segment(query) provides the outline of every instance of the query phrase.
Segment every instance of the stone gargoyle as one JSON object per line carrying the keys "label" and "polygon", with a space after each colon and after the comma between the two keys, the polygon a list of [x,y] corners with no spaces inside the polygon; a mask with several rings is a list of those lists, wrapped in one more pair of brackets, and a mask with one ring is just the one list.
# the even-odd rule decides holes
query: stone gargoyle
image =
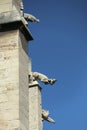
{"label": "stone gargoyle", "polygon": [[20,9],[21,12],[22,18],[23,16],[26,21],[35,22],[39,22],[39,19],[38,19],[34,16],[30,14],[26,13],[24,13],[24,8],[23,1],[21,0],[19,1]]}
{"label": "stone gargoyle", "polygon": [[47,121],[51,123],[55,123],[55,121],[50,117],[49,116],[49,111],[43,109],[42,112],[42,121],[46,120]]}
{"label": "stone gargoyle", "polygon": [[53,84],[58,80],[54,79],[50,79],[45,75],[38,72],[31,72],[31,74],[29,74],[29,76],[30,82],[37,81],[38,80],[42,82],[47,85],[48,84],[54,85]]}

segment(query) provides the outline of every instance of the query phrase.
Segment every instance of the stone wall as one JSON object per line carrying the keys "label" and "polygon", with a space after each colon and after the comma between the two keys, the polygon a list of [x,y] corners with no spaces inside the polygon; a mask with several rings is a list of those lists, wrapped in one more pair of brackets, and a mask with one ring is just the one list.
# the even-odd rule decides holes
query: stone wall
{"label": "stone wall", "polygon": [[41,99],[41,89],[39,85],[40,84],[34,84],[34,86],[30,86],[29,91],[29,130],[42,130],[42,122],[41,115],[42,111],[41,113],[42,110]]}
{"label": "stone wall", "polygon": [[27,42],[23,36],[19,31],[20,30],[16,30],[12,31],[4,32],[0,33],[0,130],[29,130],[29,126],[28,122],[29,118],[27,115],[29,115],[28,106],[29,108],[28,101],[28,63],[28,57],[26,49],[23,48],[27,48]]}
{"label": "stone wall", "polygon": [[28,54],[28,47],[27,42],[23,34],[21,33],[20,32],[19,43],[19,85],[20,83],[19,90],[19,98],[20,96],[19,101],[19,110],[20,124],[21,126],[19,127],[23,128],[20,130],[29,130],[29,98],[28,93],[29,95],[28,91],[29,87],[28,83],[29,85],[28,81],[29,83],[28,76],[28,65],[29,61]]}

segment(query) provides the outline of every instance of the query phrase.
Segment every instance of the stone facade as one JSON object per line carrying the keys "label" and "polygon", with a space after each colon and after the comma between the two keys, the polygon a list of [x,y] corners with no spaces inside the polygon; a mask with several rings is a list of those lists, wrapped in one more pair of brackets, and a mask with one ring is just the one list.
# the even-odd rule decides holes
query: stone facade
{"label": "stone facade", "polygon": [[23,15],[20,8],[20,0],[0,0],[0,24],[4,24],[14,22],[20,21],[24,21],[25,23],[25,21],[22,17]]}
{"label": "stone facade", "polygon": [[0,130],[29,130],[29,105],[28,101],[29,97],[28,88],[28,59],[27,42],[25,38],[22,33],[18,30],[12,30],[14,31],[9,31],[0,33]]}
{"label": "stone facade", "polygon": [[[27,26],[25,18],[23,17],[21,12],[19,2],[20,4],[21,0],[0,0],[0,130],[42,130],[42,121],[41,94],[41,89],[38,83],[34,84],[34,86],[29,86],[29,79],[28,74],[29,76],[29,69],[31,70],[31,64],[29,68],[29,65],[30,61],[28,55],[28,46],[27,42],[33,39]],[[37,18],[33,17],[35,21],[35,19]]]}
{"label": "stone facade", "polygon": [[[32,81],[34,82],[29,81],[29,130],[42,130],[42,105],[41,92],[41,88],[37,81]],[[29,59],[29,74],[33,73],[32,72],[32,63],[30,57]]]}
{"label": "stone facade", "polygon": [[30,85],[29,92],[29,130],[42,130],[42,112],[41,97],[41,89],[39,85],[40,84],[34,84],[34,87],[33,84],[31,87]]}

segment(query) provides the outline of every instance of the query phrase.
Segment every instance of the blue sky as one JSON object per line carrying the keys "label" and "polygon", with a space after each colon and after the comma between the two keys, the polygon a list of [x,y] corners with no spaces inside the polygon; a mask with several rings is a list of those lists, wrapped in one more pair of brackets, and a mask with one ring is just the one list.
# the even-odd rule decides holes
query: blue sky
{"label": "blue sky", "polygon": [[32,14],[38,18],[40,19],[40,23],[29,23],[29,28],[34,38],[34,40],[29,43],[29,55],[32,59],[33,71],[38,71],[46,75],[51,78],[56,78],[58,81],[55,85],[51,86],[50,85],[46,86],[43,84],[41,84],[42,88],[42,95],[43,107],[44,109],[48,109],[50,111],[50,115],[56,122],[56,124],[51,124],[47,122],[44,122],[44,125],[43,130],[87,130],[87,1],[85,0],[31,0],[24,0],[25,12]]}

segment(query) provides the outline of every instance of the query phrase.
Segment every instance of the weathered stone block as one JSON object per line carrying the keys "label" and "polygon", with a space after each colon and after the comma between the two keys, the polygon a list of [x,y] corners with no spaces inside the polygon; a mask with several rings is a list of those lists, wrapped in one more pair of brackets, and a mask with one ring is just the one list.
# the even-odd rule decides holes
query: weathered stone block
{"label": "weathered stone block", "polygon": [[0,23],[3,24],[1,23],[6,23],[16,21],[21,20],[21,16],[20,7],[19,3],[18,5],[16,0],[0,0]]}
{"label": "weathered stone block", "polygon": [[0,33],[0,130],[29,130],[29,103],[28,82],[28,54],[27,45],[28,47],[27,41],[22,33],[18,30],[12,30],[14,31],[9,31]]}
{"label": "weathered stone block", "polygon": [[41,89],[39,85],[37,84],[34,86],[29,88],[29,129],[32,130],[42,130],[42,122],[41,115],[42,111],[41,100]]}

